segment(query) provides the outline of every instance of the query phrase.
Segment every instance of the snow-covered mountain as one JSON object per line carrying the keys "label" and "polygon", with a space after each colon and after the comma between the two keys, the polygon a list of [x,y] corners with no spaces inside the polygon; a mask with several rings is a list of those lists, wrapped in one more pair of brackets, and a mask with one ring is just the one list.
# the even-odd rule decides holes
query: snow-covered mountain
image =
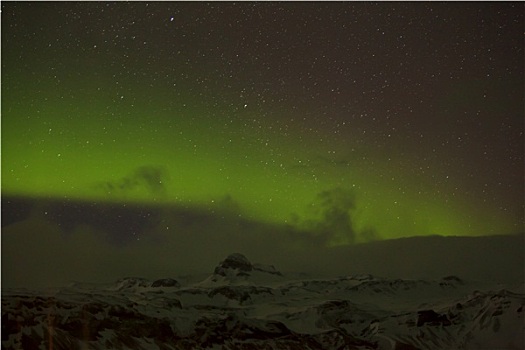
{"label": "snow-covered mountain", "polygon": [[75,283],[63,288],[44,291],[13,289],[2,290],[2,349],[294,349],[523,349],[525,332],[524,311],[525,297],[523,285],[509,286],[463,280],[455,275],[436,280],[416,280],[388,279],[367,275],[345,276],[325,279],[283,274],[272,266],[253,264],[242,254],[231,254],[218,264],[212,274],[198,281],[168,278],[152,281],[141,278],[124,278],[110,284]]}

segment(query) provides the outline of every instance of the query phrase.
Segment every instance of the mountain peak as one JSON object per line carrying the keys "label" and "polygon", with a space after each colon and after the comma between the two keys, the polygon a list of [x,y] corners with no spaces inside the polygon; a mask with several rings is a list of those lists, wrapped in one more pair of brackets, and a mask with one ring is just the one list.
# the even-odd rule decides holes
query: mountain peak
{"label": "mountain peak", "polygon": [[282,274],[272,265],[252,264],[243,254],[237,253],[232,253],[226,257],[223,261],[221,261],[214,271],[214,275],[227,276],[250,276],[254,272],[259,272],[276,275],[282,276]]}
{"label": "mountain peak", "polygon": [[215,268],[214,273],[219,275],[226,276],[227,274],[227,270],[238,270],[238,274],[247,274],[253,270],[253,266],[249,260],[242,254],[238,253],[234,253],[227,256],[225,260],[221,261],[217,267]]}

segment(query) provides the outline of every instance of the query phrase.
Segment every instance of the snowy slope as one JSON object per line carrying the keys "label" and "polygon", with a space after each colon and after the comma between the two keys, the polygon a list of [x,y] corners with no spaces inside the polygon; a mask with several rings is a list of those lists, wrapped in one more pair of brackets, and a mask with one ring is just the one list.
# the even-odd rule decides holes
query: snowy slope
{"label": "snowy slope", "polygon": [[2,291],[2,349],[307,349],[524,349],[524,307],[525,302],[523,286],[504,286],[463,280],[455,276],[447,276],[438,280],[416,280],[386,279],[368,275],[360,275],[326,279],[310,279],[283,275],[273,267],[253,264],[241,254],[232,254],[219,263],[212,274],[197,282],[169,279],[151,281],[141,278],[123,278],[112,284],[99,285],[76,283],[57,290],[35,291],[9,289]]}

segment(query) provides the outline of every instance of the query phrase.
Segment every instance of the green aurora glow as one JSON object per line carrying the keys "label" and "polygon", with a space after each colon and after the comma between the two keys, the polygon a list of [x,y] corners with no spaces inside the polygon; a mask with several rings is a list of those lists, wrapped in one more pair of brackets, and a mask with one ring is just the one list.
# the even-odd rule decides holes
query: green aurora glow
{"label": "green aurora glow", "polygon": [[[221,122],[213,122],[212,116],[196,106],[178,114],[168,116],[171,128],[161,124],[163,119],[146,109],[123,107],[116,110],[122,114],[121,119],[106,119],[104,107],[69,110],[69,103],[52,100],[40,107],[14,110],[4,105],[2,150],[2,184],[4,195],[64,197],[102,201],[122,201],[188,203],[212,207],[214,203],[229,195],[243,207],[251,217],[268,222],[286,223],[295,212],[303,218],[308,213],[307,209],[320,191],[339,187],[354,189],[358,196],[358,209],[352,214],[357,227],[375,227],[380,237],[396,237],[415,234],[469,235],[483,233],[489,228],[491,232],[508,232],[514,230],[512,217],[488,215],[494,210],[469,203],[468,198],[452,197],[448,186],[432,187],[432,177],[417,176],[401,166],[403,158],[382,163],[379,155],[362,160],[358,156],[342,165],[336,162],[338,145],[326,138],[324,142],[291,132],[283,136],[264,126],[269,145],[260,141],[260,132],[254,135],[240,123],[225,125]],[[98,185],[107,182],[117,182],[144,164],[165,168],[164,193],[152,193],[146,186],[110,193]],[[257,118],[256,114],[244,110],[238,113],[245,119]]]}
{"label": "green aurora glow", "polygon": [[[513,199],[502,209],[505,198],[494,190],[492,201],[484,201],[479,188],[486,179],[471,181],[472,170],[464,171],[462,157],[451,157],[449,148],[431,152],[431,147],[419,146],[412,134],[399,132],[384,142],[375,142],[387,127],[372,132],[360,122],[339,123],[336,131],[332,126],[334,121],[317,122],[325,109],[312,109],[313,104],[292,103],[290,99],[271,105],[261,103],[255,92],[242,95],[241,80],[234,83],[240,92],[233,96],[218,83],[202,90],[195,84],[184,82],[174,84],[163,81],[151,87],[151,75],[128,75],[121,73],[118,80],[102,61],[110,56],[89,53],[79,58],[65,49],[46,52],[43,38],[38,59],[28,56],[21,60],[17,54],[27,49],[4,51],[2,79],[2,190],[4,196],[44,197],[102,201],[176,204],[212,208],[229,198],[239,205],[240,213],[253,219],[271,223],[293,223],[293,216],[308,221],[319,192],[338,188],[347,189],[356,194],[356,207],[351,211],[355,229],[374,228],[380,238],[433,234],[448,235],[473,235],[518,232],[523,228],[522,206]],[[149,166],[162,171],[162,191],[154,191],[143,183],[124,189],[109,190],[103,184],[117,184],[142,166]],[[18,42],[4,39],[5,48],[15,48]],[[415,112],[421,115],[426,111],[424,106]],[[48,69],[62,66],[56,74]],[[205,66],[201,70],[205,73],[212,69]]]}

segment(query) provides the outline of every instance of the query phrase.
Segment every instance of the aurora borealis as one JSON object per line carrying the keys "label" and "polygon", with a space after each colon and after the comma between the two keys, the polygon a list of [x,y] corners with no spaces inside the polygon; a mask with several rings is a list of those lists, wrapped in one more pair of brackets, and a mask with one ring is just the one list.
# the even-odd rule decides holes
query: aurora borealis
{"label": "aurora borealis", "polygon": [[[225,215],[267,225],[287,225],[299,231],[339,229],[326,243],[332,245],[417,235],[485,235],[523,232],[524,217],[523,124],[523,3],[401,3],[241,2],[3,2],[2,7],[2,185],[3,207],[12,199],[26,203],[50,200],[78,206],[152,208],[175,208],[178,213],[197,211],[219,218]],[[153,231],[168,235],[170,230],[158,214],[156,221],[118,235],[138,238]],[[13,221],[8,207],[2,217],[4,223]]]}

